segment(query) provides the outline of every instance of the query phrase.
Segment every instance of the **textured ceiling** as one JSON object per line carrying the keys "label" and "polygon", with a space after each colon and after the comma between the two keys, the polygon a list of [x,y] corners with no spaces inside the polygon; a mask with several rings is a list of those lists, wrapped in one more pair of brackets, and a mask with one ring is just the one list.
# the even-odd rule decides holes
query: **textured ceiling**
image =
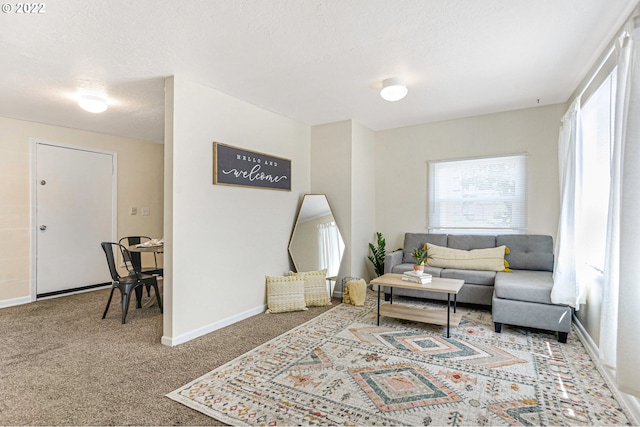
{"label": "textured ceiling", "polygon": [[[177,74],[276,113],[313,125],[351,118],[374,130],[390,128],[566,101],[624,20],[637,4],[636,0],[185,0],[45,0],[45,14],[0,13],[0,116],[9,117],[159,142],[163,141],[164,101],[164,77]],[[409,87],[408,97],[394,104],[382,100],[378,93],[383,78],[403,76]],[[74,102],[81,90],[107,94],[110,110],[97,115],[81,111]]]}

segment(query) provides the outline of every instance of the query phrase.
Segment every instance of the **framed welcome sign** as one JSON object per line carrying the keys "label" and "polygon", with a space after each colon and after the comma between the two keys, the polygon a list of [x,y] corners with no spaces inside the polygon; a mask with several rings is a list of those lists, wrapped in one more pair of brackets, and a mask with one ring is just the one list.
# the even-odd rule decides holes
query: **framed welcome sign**
{"label": "framed welcome sign", "polygon": [[239,186],[291,191],[291,160],[262,153],[243,149],[214,141],[213,146],[213,184]]}

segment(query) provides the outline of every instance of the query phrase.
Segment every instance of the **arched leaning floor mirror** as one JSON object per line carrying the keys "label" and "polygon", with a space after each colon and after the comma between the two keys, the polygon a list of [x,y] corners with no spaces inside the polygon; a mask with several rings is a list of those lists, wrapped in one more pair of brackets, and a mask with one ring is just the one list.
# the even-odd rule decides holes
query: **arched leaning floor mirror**
{"label": "arched leaning floor mirror", "polygon": [[326,196],[322,194],[308,194],[303,197],[289,245],[289,252],[297,272],[312,271],[327,269],[327,290],[332,296],[345,247],[344,242]]}

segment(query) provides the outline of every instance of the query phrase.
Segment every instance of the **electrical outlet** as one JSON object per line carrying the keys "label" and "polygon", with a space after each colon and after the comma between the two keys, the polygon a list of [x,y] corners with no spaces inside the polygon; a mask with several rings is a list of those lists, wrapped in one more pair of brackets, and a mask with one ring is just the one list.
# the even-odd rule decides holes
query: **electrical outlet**
{"label": "electrical outlet", "polygon": [[141,210],[141,214],[144,216],[149,216],[150,214],[150,208],[146,207],[142,207]]}
{"label": "electrical outlet", "polygon": [[137,215],[137,207],[131,207],[130,210],[130,215]]}

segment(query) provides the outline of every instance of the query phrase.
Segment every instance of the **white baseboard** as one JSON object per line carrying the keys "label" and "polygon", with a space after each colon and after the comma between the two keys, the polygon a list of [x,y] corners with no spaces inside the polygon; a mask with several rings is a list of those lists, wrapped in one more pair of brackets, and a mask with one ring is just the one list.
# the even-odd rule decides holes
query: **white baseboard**
{"label": "white baseboard", "polygon": [[617,389],[614,370],[601,364],[599,356],[600,352],[598,347],[588,333],[577,317],[574,314],[573,321],[582,342],[586,344],[587,349],[591,354],[593,360],[598,365],[599,369],[603,374],[608,384],[625,406],[633,420],[630,420],[631,425],[640,425],[637,421],[640,421],[640,403],[636,397],[625,393]]}
{"label": "white baseboard", "polygon": [[32,302],[30,295],[25,297],[22,297],[5,300],[1,300],[0,303],[0,309],[3,308],[20,305]]}
{"label": "white baseboard", "polygon": [[175,346],[186,342],[205,335],[209,333],[258,314],[263,313],[267,308],[266,304],[261,306],[257,307],[227,318],[172,338],[172,337],[163,336],[161,339],[161,343],[166,346]]}
{"label": "white baseboard", "polygon": [[625,402],[631,414],[635,419],[635,421],[631,420],[631,425],[640,425],[639,420],[640,422],[640,403],[636,397],[626,394],[621,392],[622,398]]}
{"label": "white baseboard", "polygon": [[574,314],[573,319],[574,326],[576,326],[582,342],[586,344],[591,353],[595,360],[599,361],[599,349],[578,318]]}
{"label": "white baseboard", "polygon": [[81,293],[91,292],[103,289],[111,288],[111,284],[93,288],[92,288],[63,293],[49,296],[36,298],[30,296],[17,298],[6,300],[0,300],[0,309],[3,308],[44,300],[68,296]]}

